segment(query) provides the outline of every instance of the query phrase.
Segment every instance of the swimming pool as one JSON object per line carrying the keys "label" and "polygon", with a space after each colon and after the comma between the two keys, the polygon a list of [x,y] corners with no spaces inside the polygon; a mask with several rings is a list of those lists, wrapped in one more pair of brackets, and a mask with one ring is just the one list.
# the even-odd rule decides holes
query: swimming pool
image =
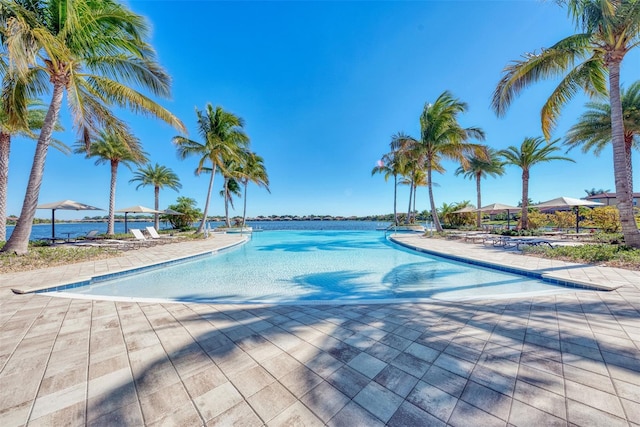
{"label": "swimming pool", "polygon": [[219,303],[244,303],[248,302],[277,303],[400,301],[433,298],[451,300],[474,298],[491,298],[575,292],[579,290],[531,278],[444,259],[410,250],[388,241],[380,231],[308,231],[267,231],[254,234],[249,242],[241,246],[212,255],[139,273],[120,276],[82,286],[74,286],[57,292],[66,295],[122,299],[188,301]]}

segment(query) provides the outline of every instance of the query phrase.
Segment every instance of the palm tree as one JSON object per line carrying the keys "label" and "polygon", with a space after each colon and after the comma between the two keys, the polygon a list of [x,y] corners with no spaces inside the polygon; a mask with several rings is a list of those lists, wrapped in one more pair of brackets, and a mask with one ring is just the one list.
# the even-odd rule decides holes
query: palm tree
{"label": "palm tree", "polygon": [[[494,177],[501,176],[505,173],[504,165],[495,149],[486,146],[486,157],[482,156],[477,156],[473,154],[467,158],[466,166],[461,166],[456,170],[455,175],[463,175],[464,178],[476,180],[477,202],[478,208],[482,207],[481,188],[481,179],[490,176]],[[476,212],[476,225],[479,229],[482,225],[481,222],[481,211]]]}
{"label": "palm tree", "polygon": [[[593,150],[594,155],[599,156],[604,148],[608,146],[611,141],[612,132],[611,123],[611,106],[607,103],[590,102],[586,104],[587,111],[580,116],[577,123],[570,128],[566,136],[564,144],[569,146],[569,150],[581,146],[583,154]],[[621,89],[621,99],[623,119],[625,151],[626,156],[629,188],[633,193],[632,150],[640,148],[640,80],[630,86],[628,90]]]}
{"label": "palm tree", "polygon": [[548,142],[542,137],[531,138],[531,137],[525,138],[520,147],[510,146],[506,149],[499,151],[497,154],[505,159],[505,164],[509,164],[517,166],[522,169],[522,194],[521,217],[521,229],[528,229],[528,213],[529,197],[528,192],[531,167],[539,163],[547,162],[555,160],[564,160],[574,162],[572,159],[553,154],[561,150],[556,145],[560,139]]}
{"label": "palm tree", "polygon": [[178,154],[180,158],[184,159],[192,155],[199,156],[198,166],[195,171],[196,175],[207,173],[211,174],[202,221],[196,233],[202,233],[205,227],[215,174],[218,168],[224,168],[225,161],[232,159],[238,159],[242,150],[248,145],[249,139],[242,129],[244,122],[241,118],[224,110],[219,106],[214,108],[211,104],[207,104],[205,114],[196,108],[196,113],[198,120],[198,131],[205,142],[198,142],[182,136],[173,137],[173,143],[177,145]]}
{"label": "palm tree", "polygon": [[[37,137],[32,131],[41,128],[43,124],[46,110],[41,108],[43,104],[39,100],[30,99],[26,100],[22,100],[21,111],[19,114],[26,116],[26,121],[18,120],[13,120],[8,116],[17,112],[2,108],[2,103],[0,103],[0,241],[6,241],[6,223],[7,211],[6,213],[8,190],[8,177],[11,142],[12,136],[19,135],[29,138],[37,139]],[[59,141],[53,140],[51,145],[66,154],[70,151],[69,147]],[[10,91],[14,88],[8,87],[5,83],[5,91]],[[13,97],[17,96],[14,92]]]}
{"label": "palm tree", "polygon": [[248,183],[252,182],[270,192],[268,175],[264,163],[264,159],[255,153],[250,151],[246,151],[243,153],[241,165],[239,172],[240,180],[244,188],[244,193],[243,220],[242,225],[244,228],[246,217],[247,191]]}
{"label": "palm tree", "polygon": [[121,163],[131,169],[131,164],[139,165],[147,162],[146,153],[143,151],[139,140],[130,134],[126,140],[122,139],[121,133],[103,130],[99,132],[96,138],[89,146],[88,151],[85,142],[81,141],[76,145],[75,153],[86,154],[87,158],[94,157],[98,157],[94,164],[98,165],[108,163],[111,171],[109,211],[107,235],[114,235],[115,196],[116,194],[117,172],[118,167]]}
{"label": "palm tree", "polygon": [[407,158],[399,148],[403,141],[410,139],[410,137],[402,132],[397,132],[392,138],[390,145],[392,151],[382,156],[381,160],[378,161],[376,166],[372,170],[371,175],[382,174],[386,182],[392,175],[394,179],[394,224],[398,226],[397,203],[397,197],[398,175],[403,175],[406,168]]}
{"label": "palm tree", "polygon": [[608,189],[596,189],[595,187],[590,190],[586,189],[584,190],[587,195],[588,196],[592,196],[596,195],[610,192],[610,190]]}
{"label": "palm tree", "polygon": [[11,237],[1,251],[26,253],[44,172],[46,156],[62,105],[63,96],[66,91],[75,127],[88,147],[91,136],[103,129],[110,129],[126,141],[127,126],[112,114],[109,108],[113,106],[156,117],[183,131],[184,125],[167,110],[133,87],[137,87],[155,96],[169,96],[170,79],[157,62],[153,48],[146,42],[148,27],[143,18],[120,4],[109,0],[41,0],[0,0],[0,26],[5,36],[3,40],[9,66],[8,73],[25,79],[30,75],[36,75],[35,80],[42,83],[37,93],[45,93],[45,85],[53,91],[37,144],[20,217]]}
{"label": "palm tree", "polygon": [[539,54],[528,53],[523,60],[515,61],[508,65],[493,95],[492,105],[498,116],[503,116],[513,100],[525,87],[542,79],[564,76],[543,107],[541,113],[543,134],[548,139],[563,106],[581,88],[590,96],[608,94],[611,111],[611,120],[614,172],[620,219],[626,245],[640,248],[640,234],[634,218],[632,190],[629,186],[628,163],[625,147],[623,113],[620,90],[620,70],[622,61],[630,50],[637,46],[640,35],[640,0],[557,0],[560,4],[565,5],[579,32],[560,41],[550,48],[542,50]]}
{"label": "palm tree", "polygon": [[426,104],[420,117],[420,125],[421,131],[419,139],[410,138],[400,142],[401,149],[415,153],[415,158],[419,158],[421,166],[427,169],[427,181],[433,222],[437,231],[442,232],[442,227],[438,218],[433,192],[432,171],[444,172],[441,161],[447,159],[458,161],[465,165],[467,156],[473,153],[479,156],[484,156],[484,145],[469,143],[468,139],[475,138],[484,141],[484,133],[480,128],[474,127],[462,128],[458,122],[458,115],[467,111],[467,104],[453,97],[450,92],[444,91],[433,104]]}
{"label": "palm tree", "polygon": [[226,175],[224,179],[223,189],[219,193],[221,197],[223,197],[225,204],[225,225],[227,228],[231,227],[229,216],[229,205],[231,205],[231,208],[235,210],[235,207],[233,201],[233,196],[241,197],[242,194],[240,186],[237,179]]}
{"label": "palm tree", "polygon": [[[177,175],[169,168],[156,163],[155,166],[148,164],[144,167],[138,169],[129,183],[139,182],[136,190],[143,186],[154,186],[154,209],[159,211],[159,190],[166,187],[178,191],[182,186]],[[159,230],[159,214],[154,214],[154,227]]]}

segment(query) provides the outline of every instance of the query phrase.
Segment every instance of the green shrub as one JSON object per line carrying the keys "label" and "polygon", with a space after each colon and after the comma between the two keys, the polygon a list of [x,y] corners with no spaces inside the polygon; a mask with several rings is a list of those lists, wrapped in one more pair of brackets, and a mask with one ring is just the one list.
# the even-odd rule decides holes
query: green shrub
{"label": "green shrub", "polygon": [[584,263],[593,263],[612,262],[634,268],[640,268],[640,250],[623,245],[603,244],[588,244],[577,246],[557,246],[553,248],[538,246],[525,248],[525,252],[531,254],[540,254],[547,258],[562,259]]}

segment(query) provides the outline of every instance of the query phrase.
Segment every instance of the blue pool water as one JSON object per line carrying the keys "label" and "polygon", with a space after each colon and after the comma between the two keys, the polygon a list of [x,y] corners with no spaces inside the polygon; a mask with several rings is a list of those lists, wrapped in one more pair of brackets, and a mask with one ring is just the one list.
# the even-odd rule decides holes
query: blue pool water
{"label": "blue pool water", "polygon": [[124,298],[211,302],[298,302],[327,301],[338,302],[437,298],[442,299],[489,298],[533,294],[552,294],[577,290],[530,278],[443,259],[409,250],[387,241],[381,231],[333,231],[266,231],[254,234],[250,243],[210,256],[166,267],[61,291],[67,293]]}

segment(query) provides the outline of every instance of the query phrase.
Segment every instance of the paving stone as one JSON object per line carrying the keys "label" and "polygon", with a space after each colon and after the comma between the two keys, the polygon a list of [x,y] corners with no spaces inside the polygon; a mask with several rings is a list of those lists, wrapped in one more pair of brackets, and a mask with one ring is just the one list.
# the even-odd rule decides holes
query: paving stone
{"label": "paving stone", "polygon": [[546,412],[556,417],[566,420],[566,409],[564,397],[541,388],[535,386],[523,381],[517,380],[513,398],[533,407]]}
{"label": "paving stone", "polygon": [[323,381],[300,399],[310,410],[324,422],[328,421],[344,407],[348,403],[350,399],[345,395],[327,382]]}
{"label": "paving stone", "polygon": [[326,381],[332,385],[350,398],[354,397],[370,382],[369,378],[349,366],[343,366],[331,375]]}
{"label": "paving stone", "polygon": [[193,400],[200,412],[206,422],[215,418],[243,401],[242,397],[238,391],[233,386],[230,382],[227,382],[194,399]]}
{"label": "paving stone", "polygon": [[614,394],[610,394],[585,385],[574,382],[569,380],[565,380],[567,398],[577,401],[597,409],[619,416],[625,416],[619,400]]}
{"label": "paving stone", "polygon": [[270,427],[278,427],[307,426],[311,427],[315,426],[319,427],[325,425],[325,424],[300,402],[297,401],[282,412],[267,424]]}
{"label": "paving stone", "polygon": [[240,393],[246,398],[251,396],[265,387],[276,381],[274,377],[269,374],[262,366],[256,366],[248,370],[228,377],[229,379]]}
{"label": "paving stone", "polygon": [[305,366],[302,366],[295,368],[290,372],[280,378],[280,382],[295,396],[299,398],[323,381],[323,379]]}
{"label": "paving stone", "polygon": [[574,425],[588,425],[614,427],[622,426],[626,426],[629,424],[623,419],[615,416],[607,412],[604,412],[598,409],[567,398],[568,422]]}
{"label": "paving stone", "polygon": [[461,397],[467,382],[467,379],[451,372],[447,370],[434,365],[430,367],[427,373],[422,378],[423,381],[440,389],[456,397]]}
{"label": "paving stone", "polygon": [[241,401],[240,403],[226,410],[207,422],[207,426],[212,427],[225,427],[229,426],[248,427],[258,426],[262,425],[262,422],[249,405],[245,401]]}
{"label": "paving stone", "polygon": [[474,364],[458,358],[442,353],[436,360],[433,364],[451,372],[462,377],[467,378],[469,377],[474,367]]}
{"label": "paving stone", "polygon": [[405,401],[398,409],[387,424],[390,427],[424,426],[431,426],[433,427],[446,426],[446,423],[434,417],[430,414],[422,410],[409,402]]}
{"label": "paving stone", "polygon": [[383,427],[385,424],[356,403],[351,401],[338,412],[327,424],[329,427]]}
{"label": "paving stone", "polygon": [[375,382],[371,382],[355,396],[354,401],[381,420],[387,422],[395,412],[402,402],[402,398]]}
{"label": "paving stone", "polygon": [[360,353],[350,361],[347,365],[371,379],[375,377],[379,372],[387,366],[386,363],[366,353]]}
{"label": "paving stone", "polygon": [[515,426],[522,426],[524,427],[533,425],[550,427],[555,426],[566,426],[567,424],[565,420],[557,417],[521,402],[514,399],[511,409],[509,420],[509,424]]}
{"label": "paving stone", "polygon": [[401,353],[395,358],[390,362],[390,364],[408,373],[417,377],[421,377],[423,375],[427,372],[431,365],[429,363],[417,358],[416,357],[406,353]]}
{"label": "paving stone", "polygon": [[407,398],[408,401],[425,411],[446,422],[450,417],[455,407],[458,400],[457,398],[445,392],[438,388],[424,382],[420,380]]}
{"label": "paving stone", "polygon": [[486,387],[472,381],[469,381],[461,398],[464,401],[493,415],[506,421],[508,418],[511,405],[511,399],[510,397]]}
{"label": "paving stone", "polygon": [[451,416],[448,421],[448,424],[455,427],[476,426],[490,427],[497,426],[502,427],[506,426],[506,422],[460,400],[459,400],[455,407]]}
{"label": "paving stone", "polygon": [[418,381],[418,379],[393,366],[388,366],[373,379],[379,384],[402,397],[406,397]]}

